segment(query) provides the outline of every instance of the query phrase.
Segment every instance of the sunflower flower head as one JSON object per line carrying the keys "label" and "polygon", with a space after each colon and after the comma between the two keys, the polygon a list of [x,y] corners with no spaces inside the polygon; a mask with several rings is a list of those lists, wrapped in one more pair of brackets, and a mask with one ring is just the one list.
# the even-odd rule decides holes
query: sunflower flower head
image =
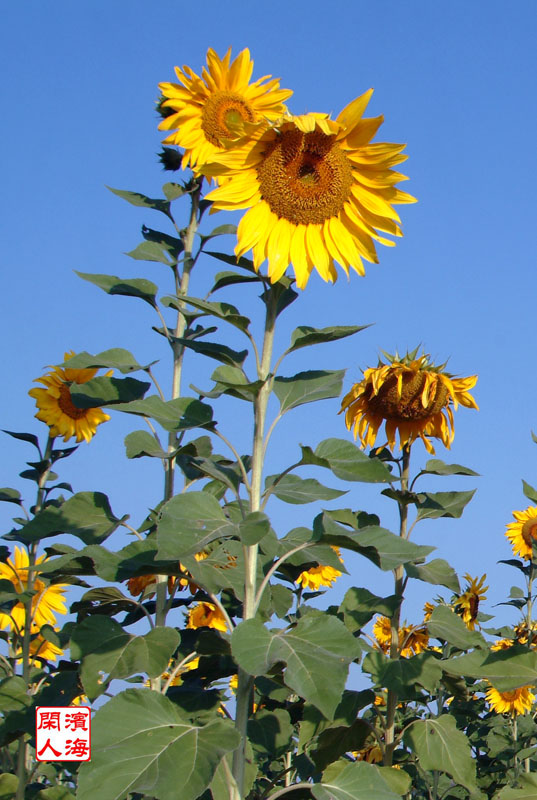
{"label": "sunflower flower head", "polygon": [[[44,660],[56,661],[59,656],[63,655],[64,651],[51,642],[47,640],[40,634],[32,639],[30,643],[30,664],[37,668],[41,667]],[[17,663],[22,663],[22,647],[16,653],[17,659]]]}
{"label": "sunflower flower head", "polygon": [[190,609],[186,627],[192,629],[197,629],[203,627],[207,627],[226,632],[228,628],[226,620],[221,611],[213,603],[207,602],[200,602]]}
{"label": "sunflower flower head", "polygon": [[494,712],[501,714],[509,714],[512,716],[521,715],[531,710],[535,699],[535,695],[532,690],[534,686],[524,686],[510,691],[500,692],[492,686],[486,691],[486,701]]}
{"label": "sunflower flower head", "polygon": [[219,179],[221,185],[207,195],[216,210],[247,210],[239,223],[235,252],[238,258],[252,249],[254,267],[258,271],[265,260],[270,281],[277,282],[292,264],[298,288],[304,289],[314,268],[327,283],[337,279],[336,262],[349,276],[349,269],[364,275],[363,260],[378,264],[375,242],[393,247],[394,241],[383,237],[383,233],[401,237],[400,218],[393,205],[415,202],[415,198],[394,186],[407,177],[390,168],[405,161],[404,145],[371,142],[384,117],[367,118],[363,115],[373,91],[369,90],[346,106],[334,121],[324,114],[285,115],[270,127],[257,129],[245,143],[215,155],[214,162],[202,168],[205,175]]}
{"label": "sunflower flower head", "polygon": [[403,357],[386,353],[386,362],[379,360],[378,366],[364,370],[362,382],[356,383],[342,400],[340,413],[344,412],[347,429],[353,429],[355,439],[359,436],[362,448],[374,446],[380,428],[384,422],[388,447],[395,449],[397,433],[401,449],[420,437],[429,453],[434,454],[431,438],[439,439],[448,450],[454,438],[454,426],[453,409],[457,409],[459,404],[469,408],[479,408],[469,391],[477,383],[477,376],[455,377],[445,371],[445,364],[438,366],[434,365],[427,354],[417,356],[417,349]]}
{"label": "sunflower flower head", "polygon": [[489,587],[484,585],[486,578],[486,573],[478,580],[478,578],[472,578],[468,573],[463,576],[468,581],[468,585],[464,592],[457,598],[454,605],[457,612],[462,618],[469,630],[475,630],[480,601],[486,599],[486,593]]}
{"label": "sunflower flower head", "polygon": [[[429,640],[429,635],[426,626],[422,625],[417,626],[409,625],[405,623],[398,629],[398,649],[402,658],[408,658],[421,652],[427,649]],[[390,652],[391,642],[391,622],[389,618],[384,616],[378,616],[373,626],[373,634],[378,648],[387,654]]]}
{"label": "sunflower flower head", "polygon": [[[14,556],[4,563],[0,562],[0,579],[11,581],[17,593],[23,593],[30,587],[35,593],[32,598],[31,609],[31,633],[37,633],[45,623],[53,626],[57,623],[55,613],[66,614],[66,607],[64,595],[66,584],[58,584],[46,585],[44,581],[37,577],[39,570],[33,570],[29,587],[28,575],[29,559],[27,550],[16,546]],[[26,623],[26,614],[24,604],[20,602],[15,604],[9,614],[0,613],[0,629],[9,630],[14,629],[21,635]],[[45,556],[41,556],[36,561],[36,566],[45,561]]]}
{"label": "sunflower flower head", "polygon": [[248,138],[258,125],[266,126],[267,122],[277,120],[285,111],[284,101],[293,93],[289,90],[281,89],[278,80],[267,76],[251,82],[254,63],[250,56],[249,49],[245,49],[231,62],[231,47],[221,59],[213,49],[208,49],[207,64],[199,77],[190,67],[174,68],[179,83],[162,82],[159,87],[164,99],[160,106],[164,118],[158,129],[172,132],[163,140],[165,144],[173,144],[183,148],[182,168],[189,166],[198,174],[204,164],[209,161],[231,144],[235,146],[243,140]]}
{"label": "sunflower flower head", "polygon": [[[337,578],[341,576],[342,572],[333,567],[324,565],[319,565],[303,572],[297,577],[296,582],[301,585],[303,589],[310,589],[317,592],[322,586],[331,587]],[[333,546],[333,549],[336,553],[340,561],[343,563],[338,546]]]}
{"label": "sunflower flower head", "polygon": [[[99,408],[78,408],[73,404],[69,387],[73,384],[84,384],[96,375],[98,369],[78,369],[53,366],[51,372],[47,373],[33,382],[42,383],[44,388],[40,387],[31,389],[28,394],[35,399],[38,410],[35,417],[49,426],[51,437],[63,436],[64,442],[75,436],[78,443],[84,440],[88,443],[96,432],[97,426],[111,418]],[[64,354],[64,361],[68,361],[75,353],[71,351]],[[109,371],[107,375],[113,374]]]}
{"label": "sunflower flower head", "polygon": [[531,560],[533,555],[533,542],[537,540],[537,506],[531,506],[522,511],[512,511],[515,521],[508,524],[506,530],[506,535],[512,546],[514,555],[526,559]]}

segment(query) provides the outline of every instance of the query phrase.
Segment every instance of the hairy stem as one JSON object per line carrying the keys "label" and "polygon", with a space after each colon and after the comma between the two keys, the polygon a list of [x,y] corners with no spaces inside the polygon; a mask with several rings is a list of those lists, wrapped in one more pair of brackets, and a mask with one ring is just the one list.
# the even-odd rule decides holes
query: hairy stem
{"label": "hairy stem", "polygon": [[[258,380],[262,381],[262,385],[254,402],[254,428],[250,493],[250,513],[260,510],[264,452],[264,434],[267,408],[272,386],[271,366],[276,316],[276,298],[271,286],[267,290],[265,325],[262,354],[258,370]],[[244,779],[246,736],[253,684],[253,678],[240,668],[238,669],[237,706],[235,726],[241,736],[241,743],[234,753],[233,762],[233,775],[242,795]],[[256,581],[258,553],[258,545],[244,546],[245,576],[243,615],[244,620],[251,619],[255,616],[257,588]]]}
{"label": "hairy stem", "polygon": [[[399,632],[404,589],[404,567],[400,566],[394,570],[394,593],[400,601],[391,619],[391,630],[390,659],[396,659],[400,657],[399,648]],[[387,700],[384,765],[391,766],[393,761],[393,753],[396,745],[395,736],[395,715],[397,703],[397,695],[392,689],[388,689]],[[404,494],[408,489],[409,481],[410,444],[405,444],[403,448],[401,480],[401,490]],[[407,539],[408,505],[401,500],[398,501],[400,521],[399,535],[403,539]]]}

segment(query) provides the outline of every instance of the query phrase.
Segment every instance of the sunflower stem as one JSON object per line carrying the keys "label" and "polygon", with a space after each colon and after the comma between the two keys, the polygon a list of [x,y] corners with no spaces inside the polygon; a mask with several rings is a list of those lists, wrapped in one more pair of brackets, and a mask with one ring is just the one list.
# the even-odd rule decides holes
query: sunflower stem
{"label": "sunflower stem", "polygon": [[[402,603],[405,584],[403,567],[399,566],[394,571],[394,593],[399,601],[391,619],[390,659],[400,658],[399,633]],[[385,742],[384,758],[383,762],[385,766],[391,766],[393,761],[393,753],[396,745],[395,736],[395,715],[397,704],[397,695],[393,689],[388,689],[387,700]],[[401,492],[404,493],[408,490],[409,482],[410,452],[411,445],[407,442],[403,447],[401,477]],[[407,539],[408,506],[404,501],[398,500],[400,523],[399,536],[403,539]]]}
{"label": "sunflower stem", "polygon": [[[187,228],[180,233],[184,250],[183,269],[181,279],[175,266],[176,287],[179,297],[188,294],[190,275],[195,262],[193,255],[193,248],[195,236],[199,226],[199,206],[201,195],[201,180],[191,193],[191,205],[189,222]],[[180,397],[183,360],[185,348],[177,339],[182,338],[188,325],[180,303],[173,337],[170,342],[173,355],[173,365],[171,395],[171,400]],[[167,575],[156,575],[156,599],[155,622],[156,627],[165,626],[167,613]],[[164,502],[170,500],[174,495],[175,458],[167,458],[164,462],[165,477],[164,482]],[[177,432],[171,431],[168,437],[168,453],[173,453],[177,446]],[[162,686],[162,680],[160,676],[151,680],[150,687],[160,693]]]}
{"label": "sunflower stem", "polygon": [[[32,617],[32,596],[24,601],[24,628],[22,638],[22,676],[27,688],[27,694],[31,695],[30,678],[30,656]],[[38,488],[34,513],[34,517],[41,511],[46,494],[45,487],[52,465],[52,452],[54,437],[49,434],[43,458],[44,466],[37,483]],[[16,793],[16,800],[23,800],[29,771],[27,744],[24,733],[19,740],[17,762],[17,775],[18,781]],[[37,542],[32,542],[28,549],[28,563],[26,585],[26,591],[32,591],[34,587]]]}
{"label": "sunflower stem", "polygon": [[[258,370],[258,379],[262,384],[254,403],[254,428],[252,458],[252,470],[250,490],[250,513],[260,510],[264,454],[264,435],[267,407],[273,384],[271,368],[277,307],[277,299],[271,286],[266,289],[266,312],[262,355]],[[253,678],[239,667],[238,673],[237,704],[235,726],[241,736],[241,745],[234,751],[232,772],[242,798],[243,794],[245,762],[246,758],[247,724],[252,700]],[[243,620],[255,618],[257,588],[256,581],[258,550],[258,544],[251,546],[244,546],[245,577],[243,613]]]}

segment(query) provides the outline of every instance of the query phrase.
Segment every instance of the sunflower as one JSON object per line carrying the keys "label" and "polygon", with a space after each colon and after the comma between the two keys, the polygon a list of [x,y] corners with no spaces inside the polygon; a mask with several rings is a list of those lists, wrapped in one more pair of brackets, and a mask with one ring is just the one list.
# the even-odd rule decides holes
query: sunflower
{"label": "sunflower", "polygon": [[498,640],[492,644],[490,649],[494,652],[509,649],[514,645],[514,640],[507,638],[503,638]]}
{"label": "sunflower", "polygon": [[[63,655],[63,650],[47,640],[42,636],[38,634],[30,643],[30,664],[38,668],[42,666],[42,660],[47,660],[56,661],[59,656]],[[18,664],[22,663],[22,649],[19,648],[16,654]]]}
{"label": "sunflower", "polygon": [[213,603],[205,602],[200,602],[189,611],[187,624],[186,628],[195,629],[205,627],[213,628],[223,632],[227,632],[227,623],[222,613]]}
{"label": "sunflower", "polygon": [[364,761],[370,763],[380,763],[383,759],[383,753],[378,743],[374,743],[357,751],[351,751],[354,758],[358,761]]}
{"label": "sunflower", "polygon": [[384,117],[362,118],[373,89],[353,101],[333,121],[325,114],[311,113],[300,116],[286,115],[271,127],[256,130],[247,144],[217,155],[214,164],[204,166],[204,174],[218,178],[233,178],[210,192],[206,198],[214,203],[214,209],[240,210],[247,209],[238,226],[237,258],[252,249],[255,270],[267,259],[269,279],[274,283],[278,281],[292,262],[298,288],[305,288],[314,267],[325,281],[336,281],[335,261],[340,264],[348,276],[350,267],[363,276],[362,259],[378,264],[374,240],[393,247],[394,242],[383,237],[380,232],[401,236],[400,219],[392,205],[415,202],[415,198],[394,186],[407,177],[389,168],[406,160],[407,156],[401,154],[405,145],[386,143],[370,143]]}
{"label": "sunflower", "polygon": [[245,49],[230,63],[231,47],[222,60],[211,48],[207,54],[207,68],[203,68],[201,77],[184,65],[182,70],[176,67],[175,71],[180,84],[164,82],[158,85],[164,99],[160,107],[168,114],[159,125],[159,129],[173,132],[164,140],[164,144],[173,144],[183,148],[182,168],[189,166],[198,172],[204,163],[211,160],[232,142],[237,143],[249,135],[259,123],[276,120],[286,111],[283,103],[293,92],[289,90],[279,88],[279,80],[266,76],[250,83],[254,64],[250,57],[249,49]]}
{"label": "sunflower", "polygon": [[514,555],[526,559],[531,559],[533,554],[533,543],[537,538],[537,506],[531,506],[522,511],[512,511],[513,515],[516,521],[508,524],[505,535],[509,540],[512,546]]}
{"label": "sunflower", "polygon": [[[174,676],[169,686],[177,686],[183,684],[183,677],[184,673],[190,671],[198,669],[199,665],[199,657],[196,657],[184,665]],[[163,683],[167,682],[172,672],[172,663],[171,660],[168,666],[168,671],[165,672],[160,676]],[[143,684],[147,687],[151,687],[151,682],[148,678]]]}
{"label": "sunflower", "polygon": [[528,644],[529,634],[531,634],[531,640],[530,644],[533,648],[537,643],[537,622],[531,622],[530,628],[528,629],[527,621],[518,624],[514,626],[514,631],[516,642],[524,645]]}
{"label": "sunflower", "polygon": [[[54,366],[52,371],[33,381],[44,384],[45,388],[33,388],[27,393],[35,399],[39,410],[35,417],[49,425],[51,437],[63,436],[65,442],[72,437],[76,436],[76,441],[80,443],[83,439],[88,443],[95,434],[97,426],[111,418],[100,408],[78,408],[73,404],[69,388],[71,384],[84,384],[96,375],[97,369],[77,369]],[[71,351],[64,354],[64,360],[68,361],[75,353]],[[112,374],[111,370],[106,375]]]}
{"label": "sunflower", "polygon": [[[296,583],[301,584],[303,589],[310,589],[314,591],[319,590],[321,586],[331,587],[334,582],[341,576],[342,572],[330,566],[320,565],[302,572],[296,579]],[[344,562],[341,557],[339,548],[333,545],[333,549],[342,563]]]}
{"label": "sunflower", "polygon": [[492,686],[486,691],[486,700],[492,709],[497,713],[508,713],[514,716],[525,713],[531,710],[535,697],[532,690],[534,686],[525,686],[506,692],[500,692]]}
{"label": "sunflower", "polygon": [[[407,625],[405,622],[398,630],[398,646],[401,657],[408,658],[421,652],[427,649],[429,639],[429,635],[427,629],[424,625],[418,626]],[[373,628],[373,634],[376,640],[378,648],[387,654],[390,652],[391,638],[391,623],[390,619],[384,616],[378,616],[375,621]]]}
{"label": "sunflower", "polygon": [[[30,587],[28,587],[28,574],[29,558],[28,553],[25,549],[15,546],[14,561],[9,557],[5,563],[0,562],[0,578],[11,582],[18,594],[24,592],[31,587],[35,593],[32,598],[31,605],[31,633],[37,633],[43,625],[48,624],[54,626],[56,622],[55,613],[66,614],[66,608],[64,594],[66,584],[47,585],[36,576],[40,570],[34,571]],[[10,630],[14,627],[21,636],[26,622],[25,605],[20,601],[12,608],[10,614],[0,613],[0,629],[6,629]],[[45,556],[41,556],[36,561],[37,566],[45,560]]]}
{"label": "sunflower", "polygon": [[347,429],[353,429],[355,439],[359,435],[362,448],[374,446],[380,426],[384,423],[389,448],[395,448],[397,431],[401,448],[420,437],[429,453],[434,454],[434,449],[429,437],[439,438],[448,450],[454,438],[454,421],[451,405],[456,410],[459,404],[473,409],[479,409],[469,390],[477,383],[477,376],[455,377],[444,371],[445,365],[435,366],[426,354],[416,358],[417,349],[401,358],[397,353],[393,356],[386,353],[387,363],[380,361],[378,367],[365,369],[362,381],[354,385],[343,399],[340,413],[344,412]]}
{"label": "sunflower", "polygon": [[469,583],[465,591],[455,600],[455,610],[459,613],[469,630],[474,630],[478,612],[480,601],[486,599],[486,592],[489,587],[484,585],[486,578],[486,573],[478,581],[477,577],[472,579],[468,573],[463,576]]}

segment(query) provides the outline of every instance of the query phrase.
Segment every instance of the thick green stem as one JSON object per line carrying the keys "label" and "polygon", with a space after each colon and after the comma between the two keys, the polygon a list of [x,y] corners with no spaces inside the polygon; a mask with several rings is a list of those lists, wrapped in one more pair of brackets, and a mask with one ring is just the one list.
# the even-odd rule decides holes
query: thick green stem
{"label": "thick green stem", "polygon": [[[199,226],[199,205],[201,194],[201,182],[191,194],[191,207],[189,223],[181,235],[184,251],[183,270],[180,281],[176,270],[176,286],[179,297],[187,295],[191,271],[194,265],[193,250],[195,235]],[[171,400],[180,397],[183,360],[185,348],[177,339],[183,337],[187,326],[187,320],[182,311],[178,309],[176,324],[171,343],[173,355],[173,366],[171,392]],[[165,626],[167,613],[167,575],[158,575],[156,583],[156,599],[155,622],[156,627]],[[164,502],[170,500],[174,495],[175,458],[168,458],[164,464],[165,473],[164,484]],[[168,439],[168,453],[174,452],[177,445],[177,432],[170,432]],[[160,692],[162,685],[161,676],[151,680],[151,688]]]}
{"label": "thick green stem", "polygon": [[[262,355],[258,370],[258,380],[262,381],[262,385],[254,404],[254,431],[252,457],[252,470],[250,494],[250,513],[260,510],[264,454],[264,434],[268,402],[272,388],[271,368],[276,315],[276,298],[271,287],[267,291],[265,326]],[[242,797],[243,792],[246,751],[247,723],[250,710],[253,681],[252,677],[239,668],[236,701],[236,715],[235,726],[241,736],[241,743],[234,753],[233,762],[233,775]],[[245,575],[243,614],[243,620],[251,619],[255,616],[256,610],[258,545],[244,547]]]}
{"label": "thick green stem", "polygon": [[[391,630],[390,659],[396,659],[400,657],[399,646],[399,633],[404,587],[404,568],[400,566],[394,570],[394,593],[399,601],[391,620]],[[398,700],[397,695],[392,689],[388,689],[387,700],[385,742],[384,765],[391,766],[393,761],[393,752],[396,744],[395,739],[395,714]],[[403,448],[401,479],[401,492],[407,492],[409,483],[410,445],[406,444]],[[399,506],[400,526],[399,534],[402,539],[407,539],[408,506],[402,499],[397,502]]]}
{"label": "thick green stem", "polygon": [[[30,678],[30,655],[32,619],[32,597],[24,601],[24,627],[22,639],[22,676],[27,688],[27,693],[31,695]],[[17,772],[18,782],[16,796],[16,800],[23,800],[25,791],[29,765],[27,763],[28,756],[25,736],[23,734],[18,741]],[[49,435],[43,459],[45,466],[39,478],[36,502],[34,511],[34,515],[38,514],[42,508],[45,497],[45,487],[52,464],[51,457],[54,438]],[[26,585],[26,591],[32,591],[34,586],[37,543],[32,543],[27,551],[29,556]]]}

